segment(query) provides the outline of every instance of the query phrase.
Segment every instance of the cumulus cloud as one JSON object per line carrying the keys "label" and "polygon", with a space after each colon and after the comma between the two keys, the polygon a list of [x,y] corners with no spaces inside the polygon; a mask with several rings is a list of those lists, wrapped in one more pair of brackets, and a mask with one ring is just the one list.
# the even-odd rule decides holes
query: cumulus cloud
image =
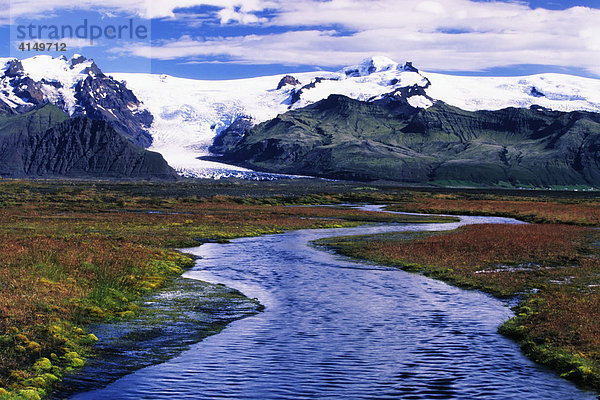
{"label": "cumulus cloud", "polygon": [[[351,63],[374,54],[386,55],[398,61],[412,60],[421,68],[430,70],[473,71],[494,67],[522,64],[535,64],[583,68],[600,76],[600,57],[597,22],[600,18],[600,10],[578,7],[560,11],[530,8],[521,4],[491,2],[481,3],[464,0],[427,1],[347,0],[335,0],[324,2],[309,0],[299,0],[279,9],[275,16],[263,24],[289,27],[289,31],[283,33],[214,38],[193,38],[188,36],[165,42],[155,43],[151,56],[161,59],[225,57],[233,62],[252,63],[310,64],[328,67]],[[150,49],[143,46],[120,49],[126,54],[150,54]]]}

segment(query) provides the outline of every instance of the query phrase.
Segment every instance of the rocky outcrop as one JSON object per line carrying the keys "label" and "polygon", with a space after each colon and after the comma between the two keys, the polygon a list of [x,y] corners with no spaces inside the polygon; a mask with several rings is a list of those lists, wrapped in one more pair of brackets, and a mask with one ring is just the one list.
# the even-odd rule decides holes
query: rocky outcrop
{"label": "rocky outcrop", "polygon": [[71,68],[72,70],[75,66],[84,62],[87,61],[87,58],[81,55],[74,55],[72,59],[71,60]]}
{"label": "rocky outcrop", "polygon": [[36,82],[26,76],[15,82],[14,94],[18,97],[22,99],[26,102],[37,106],[45,104],[47,101],[44,94],[42,90],[43,82]]}
{"label": "rocky outcrop", "polygon": [[[59,58],[64,64],[64,68],[69,68],[77,79],[77,83],[72,87],[71,81],[68,88],[63,82],[49,79],[34,80],[25,70],[22,63],[18,60],[11,60],[1,79],[3,87],[11,89],[13,94],[24,102],[17,107],[15,111],[22,113],[49,103],[52,103],[71,116],[84,116],[89,118],[108,122],[114,129],[133,143],[146,148],[152,144],[152,138],[148,131],[153,121],[153,117],[125,84],[105,75],[93,61],[81,56],[75,56],[70,62],[64,57]],[[74,106],[71,101],[73,94],[77,102]]]}
{"label": "rocky outcrop", "polygon": [[106,121],[117,131],[132,142],[142,147],[149,147],[152,143],[152,138],[148,132],[154,117],[146,110],[142,108],[139,100],[123,83],[119,82],[104,74],[93,64],[87,69],[88,77],[78,83],[75,88],[75,96],[79,103],[80,110],[73,115],[82,115],[92,119]]}
{"label": "rocky outcrop", "polygon": [[0,177],[54,177],[87,178],[144,179],[163,179],[172,180],[177,179],[177,175],[160,154],[148,151],[130,142],[113,129],[106,121],[93,120],[83,117],[68,119],[67,115],[51,104],[25,114],[16,115],[0,114]]}
{"label": "rocky outcrop", "polygon": [[285,86],[288,85],[294,86],[299,85],[301,85],[301,82],[294,77],[290,75],[285,75],[279,82],[277,86],[277,90],[279,90]]}
{"label": "rocky outcrop", "polygon": [[530,91],[530,95],[536,97],[545,97],[545,94],[538,90],[536,87],[532,87]]}
{"label": "rocky outcrop", "polygon": [[412,72],[419,73],[419,70],[415,67],[414,67],[412,62],[408,62],[408,60],[402,68],[405,72],[406,71]]}
{"label": "rocky outcrop", "polygon": [[14,59],[9,62],[9,64],[7,69],[4,74],[8,77],[13,78],[22,75],[24,70],[22,64],[19,60],[15,59]]}
{"label": "rocky outcrop", "polygon": [[254,124],[252,118],[246,115],[243,115],[236,118],[232,124],[215,137],[212,145],[210,146],[209,151],[215,154],[223,154],[230,151],[241,141],[247,130],[251,128]]}

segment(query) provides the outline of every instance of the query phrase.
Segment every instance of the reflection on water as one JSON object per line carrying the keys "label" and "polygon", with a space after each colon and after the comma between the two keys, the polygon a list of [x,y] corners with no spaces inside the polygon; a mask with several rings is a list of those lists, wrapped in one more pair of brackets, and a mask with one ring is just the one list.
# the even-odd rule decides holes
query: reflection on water
{"label": "reflection on water", "polygon": [[76,395],[72,399],[324,399],[473,399],[594,399],[594,394],[582,391],[544,368],[534,364],[524,357],[515,343],[497,334],[497,326],[512,314],[505,304],[484,294],[463,290],[417,275],[390,268],[354,263],[345,258],[312,248],[306,244],[313,239],[349,234],[364,234],[403,230],[429,230],[452,229],[464,223],[505,222],[515,221],[499,218],[464,217],[461,223],[414,225],[384,225],[342,229],[297,231],[278,235],[238,239],[229,244],[206,244],[186,251],[202,257],[184,277],[225,284],[261,301],[266,307],[263,313],[234,322],[219,334],[209,337],[170,361],[143,369],[122,378],[102,389]]}

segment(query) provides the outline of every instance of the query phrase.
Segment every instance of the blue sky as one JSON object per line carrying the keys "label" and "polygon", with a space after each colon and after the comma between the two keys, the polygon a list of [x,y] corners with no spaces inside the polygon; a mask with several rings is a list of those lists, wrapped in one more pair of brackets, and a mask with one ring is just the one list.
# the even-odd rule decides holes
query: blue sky
{"label": "blue sky", "polygon": [[[522,75],[546,72],[556,72],[600,78],[600,0],[540,0],[522,1],[448,0],[219,0],[80,0],[75,6],[66,0],[47,0],[42,3],[25,0],[0,0],[11,11],[10,18],[0,19],[1,56],[23,58],[42,53],[20,51],[17,47],[20,43],[34,41],[27,35],[20,35],[25,27],[79,27],[87,20],[87,37],[50,41],[67,43],[66,57],[78,52],[94,59],[103,70],[117,72],[149,72],[203,79],[230,79],[272,74],[318,70],[336,70],[343,66],[354,64],[371,55],[385,55],[399,62],[410,61],[423,70],[464,75]],[[91,24],[103,30],[128,25],[148,31],[148,37],[125,37],[120,40],[104,34],[91,45],[88,34]]]}

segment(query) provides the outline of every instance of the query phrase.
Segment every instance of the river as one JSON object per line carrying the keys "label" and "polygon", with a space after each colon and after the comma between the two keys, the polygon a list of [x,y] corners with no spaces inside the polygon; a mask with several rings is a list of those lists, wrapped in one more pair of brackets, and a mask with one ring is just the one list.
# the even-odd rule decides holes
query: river
{"label": "river", "polygon": [[228,244],[207,244],[184,251],[199,256],[195,268],[185,273],[185,278],[225,284],[259,300],[265,307],[264,312],[234,322],[218,334],[206,338],[171,360],[133,372],[100,389],[74,395],[72,399],[453,399],[596,399],[596,394],[578,388],[555,373],[530,361],[521,353],[517,344],[497,333],[497,327],[512,315],[506,303],[480,292],[463,290],[429,278],[392,268],[360,263],[309,246],[310,241],[326,237],[398,231],[445,230],[472,223],[517,223],[510,219],[486,217],[461,217],[461,223],[429,224],[386,224],[337,229],[303,230],[274,235],[237,239]]}

